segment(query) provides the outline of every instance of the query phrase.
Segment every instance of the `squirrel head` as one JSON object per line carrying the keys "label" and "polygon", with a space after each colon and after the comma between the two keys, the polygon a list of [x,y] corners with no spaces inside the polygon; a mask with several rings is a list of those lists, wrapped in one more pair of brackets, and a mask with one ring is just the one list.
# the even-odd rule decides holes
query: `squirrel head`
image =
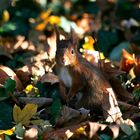
{"label": "squirrel head", "polygon": [[73,29],[71,27],[71,30],[68,37],[67,36],[64,40],[60,40],[60,35],[59,31],[57,27],[55,27],[56,33],[56,42],[57,46],[56,55],[56,62],[60,65],[67,66],[71,66],[76,65],[78,60],[77,57],[78,53],[77,55],[78,52],[77,51],[77,37]]}

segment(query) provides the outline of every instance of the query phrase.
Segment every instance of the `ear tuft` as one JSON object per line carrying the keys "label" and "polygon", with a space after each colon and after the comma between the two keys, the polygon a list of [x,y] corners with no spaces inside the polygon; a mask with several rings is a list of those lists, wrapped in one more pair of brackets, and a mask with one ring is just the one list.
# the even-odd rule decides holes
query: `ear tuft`
{"label": "ear tuft", "polygon": [[57,48],[60,40],[60,35],[59,31],[58,26],[54,25],[54,27],[56,35],[56,44]]}
{"label": "ear tuft", "polygon": [[76,45],[77,45],[78,41],[78,38],[73,28],[71,26],[70,31],[70,38],[73,44]]}

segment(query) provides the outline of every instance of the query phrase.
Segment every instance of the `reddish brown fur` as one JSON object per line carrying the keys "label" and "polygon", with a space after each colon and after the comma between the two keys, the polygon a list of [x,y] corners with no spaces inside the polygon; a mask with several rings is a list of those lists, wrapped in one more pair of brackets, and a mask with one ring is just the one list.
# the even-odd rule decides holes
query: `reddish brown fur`
{"label": "reddish brown fur", "polygon": [[57,41],[56,62],[56,70],[60,80],[60,92],[63,99],[68,102],[71,98],[80,93],[82,96],[77,102],[77,107],[83,107],[91,109],[93,109],[101,106],[102,108],[103,113],[106,120],[111,122],[120,120],[120,123],[123,119],[121,117],[122,115],[118,106],[118,104],[116,100],[114,92],[107,80],[104,77],[99,68],[96,67],[90,63],[79,54],[77,50],[77,39],[72,29],[71,32],[70,37],[64,40],[60,40],[59,38],[59,34],[58,29],[56,29]]}
{"label": "reddish brown fur", "polygon": [[[77,41],[74,41],[75,37],[74,38],[73,33],[71,33],[71,38],[69,39],[59,41],[58,44],[56,55],[56,63],[57,61],[56,67],[58,75],[59,75],[60,69],[64,66],[68,71],[72,80],[72,84],[70,88],[68,94],[63,86],[67,87],[67,85],[65,85],[63,80],[61,80],[60,85],[61,94],[64,99],[65,100],[69,100],[73,97],[79,92],[81,92],[83,95],[79,103],[80,104],[84,105],[86,107],[90,107],[94,105],[92,104],[101,104],[102,99],[103,97],[103,93],[106,92],[106,87],[109,87],[109,85],[107,81],[105,80],[100,71],[100,70],[91,64],[78,53],[77,48],[77,44],[75,44],[73,43]],[[71,53],[72,50],[74,50],[74,54]]]}

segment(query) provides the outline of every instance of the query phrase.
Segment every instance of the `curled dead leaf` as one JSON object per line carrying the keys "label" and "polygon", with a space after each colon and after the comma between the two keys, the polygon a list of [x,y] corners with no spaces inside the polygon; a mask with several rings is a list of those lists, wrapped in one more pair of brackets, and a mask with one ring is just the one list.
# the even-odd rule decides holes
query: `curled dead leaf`
{"label": "curled dead leaf", "polygon": [[89,110],[87,110],[83,108],[82,108],[78,110],[65,106],[63,106],[60,112],[60,114],[57,118],[56,121],[56,125],[60,126],[63,125],[67,126],[72,124],[76,124],[83,121],[87,118],[88,118]]}
{"label": "curled dead leaf", "polygon": [[23,86],[21,82],[18,77],[13,70],[8,67],[0,65],[0,84],[2,84],[3,85],[6,79],[7,80],[9,78],[13,79],[14,81],[15,79],[16,85],[16,90],[21,91],[23,88]]}
{"label": "curled dead leaf", "polygon": [[31,67],[30,65],[25,65],[24,67],[17,69],[16,74],[19,78],[23,84],[23,86],[26,86],[29,82],[30,84],[32,74]]}
{"label": "curled dead leaf", "polygon": [[122,51],[122,55],[120,63],[120,70],[122,70],[128,72],[129,72],[132,67],[134,66],[135,60],[135,56],[129,53],[124,49]]}
{"label": "curled dead leaf", "polygon": [[59,80],[57,76],[52,73],[48,73],[44,75],[43,75],[41,79],[41,82],[43,83],[47,82],[45,83],[51,83],[51,85],[52,85],[59,82]]}

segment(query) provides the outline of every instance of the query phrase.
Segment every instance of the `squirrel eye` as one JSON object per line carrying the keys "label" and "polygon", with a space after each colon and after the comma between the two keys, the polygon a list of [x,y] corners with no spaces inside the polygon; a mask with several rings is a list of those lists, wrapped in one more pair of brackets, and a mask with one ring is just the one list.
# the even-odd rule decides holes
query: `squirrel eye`
{"label": "squirrel eye", "polygon": [[71,54],[74,54],[74,49],[72,49],[71,52]]}

